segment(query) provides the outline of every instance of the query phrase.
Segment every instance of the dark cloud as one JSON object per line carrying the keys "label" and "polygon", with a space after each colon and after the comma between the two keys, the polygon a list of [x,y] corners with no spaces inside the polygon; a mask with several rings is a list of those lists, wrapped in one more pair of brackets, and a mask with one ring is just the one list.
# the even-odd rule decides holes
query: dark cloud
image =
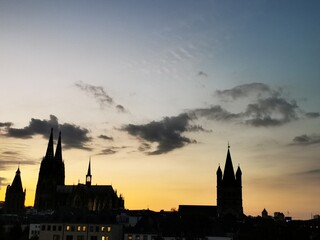
{"label": "dark cloud", "polygon": [[208,76],[208,74],[202,71],[199,71],[197,75],[203,77],[207,78]]}
{"label": "dark cloud", "polygon": [[[79,88],[81,90],[85,92],[94,98],[99,104],[102,109],[107,106],[111,106],[115,104],[113,98],[108,95],[105,89],[101,86],[96,86],[84,83],[80,81],[80,82],[75,83],[75,86]],[[117,103],[116,108],[119,112],[126,112],[126,110],[122,105],[118,104]]]}
{"label": "dark cloud", "polygon": [[201,108],[190,111],[190,114],[195,115],[195,117],[203,117],[210,120],[227,121],[239,118],[240,116],[241,118],[241,114],[237,114],[231,113],[224,109],[219,105],[218,105],[207,108]]}
{"label": "dark cloud", "polygon": [[320,143],[320,135],[310,135],[302,134],[304,135],[297,136],[293,139],[293,143],[290,145],[309,145],[316,144]]}
{"label": "dark cloud", "polygon": [[235,100],[239,98],[247,97],[253,94],[258,95],[262,93],[266,93],[273,94],[276,92],[272,90],[271,90],[269,86],[265,84],[261,83],[248,83],[250,84],[245,84],[237,86],[233,88],[224,90],[218,90],[214,93],[219,97],[224,98],[231,98]]}
{"label": "dark cloud", "polygon": [[0,122],[0,128],[3,127],[11,127],[13,124],[14,123],[8,122]]}
{"label": "dark cloud", "polygon": [[258,102],[253,104],[248,104],[247,109],[243,115],[250,119],[244,120],[247,124],[258,127],[263,126],[265,127],[282,125],[298,118],[297,112],[299,109],[295,101],[289,102],[286,99],[277,97],[270,97],[263,99],[258,99]]}
{"label": "dark cloud", "polygon": [[151,145],[148,143],[145,142],[141,143],[141,144],[138,149],[139,151],[144,152],[149,151],[151,149]]}
{"label": "dark cloud", "polygon": [[98,138],[106,140],[113,140],[113,138],[106,135],[99,135]]}
{"label": "dark cloud", "polygon": [[305,113],[305,116],[308,118],[312,118],[310,119],[315,118],[319,118],[320,117],[320,113],[318,112],[307,112],[309,113]]}
{"label": "dark cloud", "polygon": [[171,117],[166,117],[160,121],[153,121],[149,123],[142,125],[138,125],[130,124],[123,127],[122,130],[127,131],[131,135],[136,137],[144,141],[152,143],[157,143],[158,145],[156,150],[148,153],[149,154],[161,154],[169,152],[177,148],[180,148],[186,145],[192,143],[197,142],[182,135],[182,133],[186,132],[190,126],[189,122],[191,119],[188,114],[184,113],[177,116]]}
{"label": "dark cloud", "polygon": [[126,109],[121,105],[117,105],[116,108],[119,112],[126,112]]}
{"label": "dark cloud", "polygon": [[305,177],[303,178],[309,177],[313,179],[315,178],[319,178],[320,180],[320,169],[310,169],[312,170],[303,171],[294,173],[295,174],[291,174],[294,176],[298,176]]}
{"label": "dark cloud", "polygon": [[99,155],[109,155],[114,154],[117,152],[111,148],[106,148],[108,149],[103,149]]}
{"label": "dark cloud", "polygon": [[50,129],[53,128],[55,133],[58,133],[58,131],[62,131],[62,141],[64,148],[68,149],[72,148],[76,148],[89,150],[89,148],[85,145],[92,140],[88,135],[89,134],[89,130],[85,128],[82,128],[73,124],[66,123],[62,124],[59,124],[57,116],[51,115],[49,120],[44,120],[36,119],[32,118],[28,126],[21,128],[14,128],[10,127],[6,129],[5,135],[9,137],[26,139],[27,138],[31,138],[35,135],[41,135],[46,138],[48,138],[50,133]]}

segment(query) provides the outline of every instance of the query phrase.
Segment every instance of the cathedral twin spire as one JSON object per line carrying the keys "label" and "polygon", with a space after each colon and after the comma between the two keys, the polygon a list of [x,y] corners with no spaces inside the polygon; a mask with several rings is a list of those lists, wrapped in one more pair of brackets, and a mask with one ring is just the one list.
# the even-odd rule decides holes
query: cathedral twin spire
{"label": "cathedral twin spire", "polygon": [[59,136],[56,149],[55,156],[54,153],[53,134],[53,128],[51,128],[51,131],[49,140],[47,149],[46,154],[44,159],[48,160],[53,159],[57,160],[62,161],[62,155],[61,138],[61,131],[59,132]]}

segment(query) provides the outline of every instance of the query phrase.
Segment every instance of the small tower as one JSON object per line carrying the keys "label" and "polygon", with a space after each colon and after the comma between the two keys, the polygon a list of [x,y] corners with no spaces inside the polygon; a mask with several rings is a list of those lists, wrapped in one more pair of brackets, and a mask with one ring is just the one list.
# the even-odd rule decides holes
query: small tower
{"label": "small tower", "polygon": [[91,157],[89,160],[89,164],[87,173],[86,178],[86,186],[90,187],[91,185],[92,178],[91,171]]}
{"label": "small tower", "polygon": [[232,216],[238,218],[242,218],[243,214],[242,199],[242,173],[239,165],[235,175],[234,172],[230,151],[230,147],[228,143],[227,155],[223,175],[220,166],[218,167],[217,172],[217,200],[218,216],[221,217]]}
{"label": "small tower", "polygon": [[16,214],[21,216],[24,212],[24,207],[25,197],[26,191],[24,190],[23,192],[23,190],[19,166],[11,186],[9,185],[7,186],[5,200],[5,212],[9,214]]}

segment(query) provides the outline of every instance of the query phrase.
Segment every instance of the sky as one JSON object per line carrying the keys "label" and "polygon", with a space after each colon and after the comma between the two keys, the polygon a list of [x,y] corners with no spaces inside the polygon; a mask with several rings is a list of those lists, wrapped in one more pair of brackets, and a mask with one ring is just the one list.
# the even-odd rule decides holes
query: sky
{"label": "sky", "polygon": [[262,0],[240,1],[205,0],[117,1],[0,1],[0,201],[4,200],[7,185],[12,183],[16,169],[20,167],[23,186],[26,190],[26,206],[33,205],[40,163],[45,154],[51,127],[56,139],[61,130],[67,184],[84,183],[90,157],[93,184],[111,185],[124,196],[126,209],[176,210],[180,204],[216,205],[216,170],[220,164],[223,170],[229,142],[234,169],[240,164],[243,175],[243,208],[246,215],[258,216],[264,208],[271,214],[277,210],[296,219],[308,219],[315,214],[319,214],[320,178],[320,96],[320,3],[316,1],[266,1]]}

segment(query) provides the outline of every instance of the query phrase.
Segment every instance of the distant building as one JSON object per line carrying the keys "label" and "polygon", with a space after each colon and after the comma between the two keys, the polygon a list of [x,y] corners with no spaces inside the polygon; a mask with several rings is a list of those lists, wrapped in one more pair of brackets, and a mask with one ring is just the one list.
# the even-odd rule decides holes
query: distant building
{"label": "distant building", "polygon": [[4,209],[5,207],[5,213],[10,214],[12,214],[23,215],[24,211],[24,206],[26,190],[23,190],[19,166],[16,172],[16,173],[16,174],[12,183],[12,184],[7,186],[5,200]]}
{"label": "distant building", "polygon": [[89,163],[85,184],[71,185],[65,185],[64,181],[65,177],[64,163],[62,157],[61,136],[60,132],[55,155],[53,154],[54,150],[53,143],[53,131],[51,130],[49,141],[46,154],[41,163],[38,180],[34,207],[39,210],[45,210],[63,208],[72,208],[93,211],[124,209],[124,201],[122,196],[118,196],[111,185],[92,185],[91,164],[91,160]]}
{"label": "distant building", "polygon": [[261,214],[262,218],[269,218],[267,210],[264,208]]}
{"label": "distant building", "polygon": [[40,227],[39,240],[45,240],[49,239],[58,240],[83,240],[87,239],[94,240],[119,240],[123,238],[123,229],[122,225],[116,224],[102,224],[77,223],[71,222],[73,223],[59,223],[53,222],[55,223],[42,223]]}
{"label": "distant building", "polygon": [[235,175],[234,171],[230,151],[230,145],[228,148],[225,166],[223,175],[220,166],[218,168],[216,173],[217,175],[217,205],[218,217],[222,217],[233,216],[237,218],[243,218],[242,193],[242,173],[239,165]]}

